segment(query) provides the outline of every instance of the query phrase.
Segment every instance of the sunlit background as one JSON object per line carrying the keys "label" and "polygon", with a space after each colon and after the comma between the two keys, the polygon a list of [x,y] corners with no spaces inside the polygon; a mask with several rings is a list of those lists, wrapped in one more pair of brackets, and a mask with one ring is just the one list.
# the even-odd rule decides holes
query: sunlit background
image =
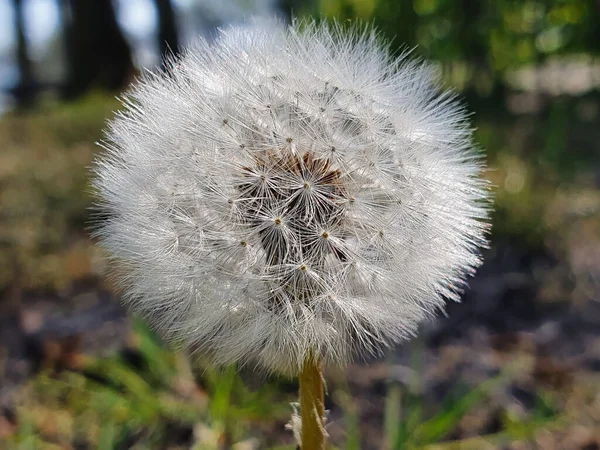
{"label": "sunlit background", "polygon": [[162,64],[164,52],[177,51],[199,35],[214,36],[218,27],[240,22],[252,15],[276,15],[289,22],[291,14],[342,21],[361,19],[375,24],[395,52],[410,49],[413,56],[429,59],[436,67],[445,86],[459,92],[470,112],[477,144],[486,154],[494,197],[493,230],[484,263],[461,302],[449,305],[447,315],[425,325],[418,338],[383,357],[342,370],[328,369],[329,434],[336,449],[600,449],[600,0],[113,0],[0,0],[0,449],[294,449],[292,434],[285,429],[297,391],[294,381],[258,376],[250,368],[215,370],[181,352],[170,350],[141,323],[125,316],[106,271],[106,262],[87,234],[90,217],[89,168],[105,122],[119,106],[115,98],[145,68],[153,70]]}
{"label": "sunlit background", "polygon": [[[23,26],[29,54],[38,82],[54,84],[63,81],[66,75],[63,25],[63,21],[69,13],[64,11],[67,7],[59,0],[24,0],[22,4]],[[209,0],[205,1],[183,0],[173,0],[172,6],[175,10],[179,37],[183,43],[190,42],[196,35],[209,33],[220,25],[239,22],[252,15],[266,15],[278,12],[274,0],[230,1]],[[158,13],[154,0],[117,0],[113,2],[117,20],[130,46],[136,67],[155,67],[161,59],[157,36]],[[0,0],[0,86],[4,92],[19,82],[19,71],[16,52],[16,12],[13,0]],[[0,109],[9,107],[11,99],[5,96],[0,98]]]}

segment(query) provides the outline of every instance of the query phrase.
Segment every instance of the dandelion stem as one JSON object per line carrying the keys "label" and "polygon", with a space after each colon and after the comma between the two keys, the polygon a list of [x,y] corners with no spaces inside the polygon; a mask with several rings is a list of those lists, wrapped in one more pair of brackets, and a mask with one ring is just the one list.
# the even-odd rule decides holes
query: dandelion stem
{"label": "dandelion stem", "polygon": [[301,450],[324,450],[326,442],[326,433],[324,427],[324,394],[320,360],[311,353],[306,356],[299,378],[300,406],[302,428],[301,435]]}

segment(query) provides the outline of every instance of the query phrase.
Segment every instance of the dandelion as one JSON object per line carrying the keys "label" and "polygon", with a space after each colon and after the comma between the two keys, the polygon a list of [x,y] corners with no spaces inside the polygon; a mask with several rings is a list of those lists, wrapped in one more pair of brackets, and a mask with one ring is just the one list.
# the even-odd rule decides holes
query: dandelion
{"label": "dandelion", "polygon": [[458,300],[466,278],[481,263],[478,249],[485,244],[488,193],[480,175],[483,166],[473,146],[465,112],[452,95],[439,89],[433,69],[426,64],[392,56],[369,26],[344,31],[341,26],[298,21],[287,27],[273,21],[254,21],[250,26],[225,28],[212,44],[200,39],[166,73],[148,74],[122,99],[125,107],[110,124],[103,144],[107,152],[95,162],[95,184],[103,215],[96,232],[102,246],[120,263],[119,279],[127,305],[147,318],[161,334],[207,356],[216,364],[253,364],[266,371],[300,376],[302,424],[304,448],[321,448],[322,440],[304,443],[305,435],[319,433],[323,415],[320,364],[345,364],[356,356],[377,355],[387,347],[411,337],[423,320],[442,309],[446,299]]}

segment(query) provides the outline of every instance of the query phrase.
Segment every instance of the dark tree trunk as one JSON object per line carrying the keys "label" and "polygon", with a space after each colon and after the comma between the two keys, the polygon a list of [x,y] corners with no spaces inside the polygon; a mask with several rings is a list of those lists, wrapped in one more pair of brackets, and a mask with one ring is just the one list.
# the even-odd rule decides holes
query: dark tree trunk
{"label": "dark tree trunk", "polygon": [[68,75],[68,79],[63,92],[67,98],[72,98],[82,94],[94,85],[109,90],[117,90],[123,88],[127,83],[133,71],[133,65],[131,51],[117,22],[112,2],[108,0],[63,0],[61,4],[65,35]]}
{"label": "dark tree trunk", "polygon": [[17,62],[20,78],[19,82],[13,91],[18,107],[24,107],[29,106],[33,99],[35,86],[32,66],[28,51],[24,27],[24,17],[22,0],[13,0],[15,18]]}
{"label": "dark tree trunk", "polygon": [[178,54],[179,50],[179,42],[174,11],[170,0],[155,0],[155,3],[158,15],[158,35],[159,47],[162,60],[165,62],[170,54]]}

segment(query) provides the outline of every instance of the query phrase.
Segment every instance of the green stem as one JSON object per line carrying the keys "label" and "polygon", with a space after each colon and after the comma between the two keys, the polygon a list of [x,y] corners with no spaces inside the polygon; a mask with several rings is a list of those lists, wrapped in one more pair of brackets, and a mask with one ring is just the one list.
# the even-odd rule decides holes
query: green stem
{"label": "green stem", "polygon": [[300,408],[302,428],[301,435],[301,450],[324,450],[326,443],[326,435],[324,427],[324,400],[323,379],[321,371],[321,366],[319,358],[315,358],[311,352],[305,358],[299,378],[300,402]]}

